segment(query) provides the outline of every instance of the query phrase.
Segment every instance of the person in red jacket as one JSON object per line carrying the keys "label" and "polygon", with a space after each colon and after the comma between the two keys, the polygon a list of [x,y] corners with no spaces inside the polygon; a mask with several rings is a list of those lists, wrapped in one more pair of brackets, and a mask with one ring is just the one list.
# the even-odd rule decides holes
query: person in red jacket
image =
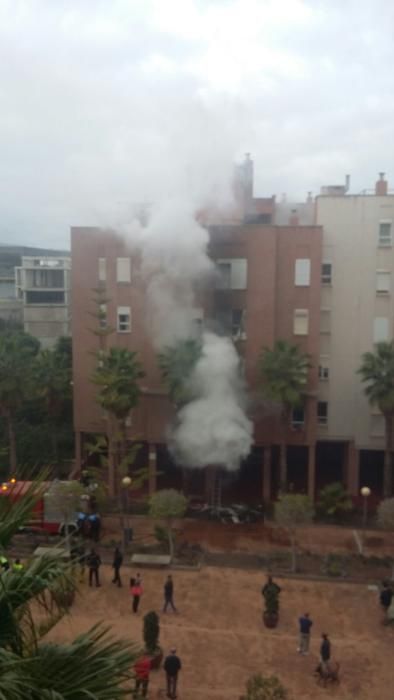
{"label": "person in red jacket", "polygon": [[150,659],[146,654],[138,659],[134,666],[135,678],[135,694],[138,698],[140,686],[142,688],[141,693],[142,697],[146,697],[148,689],[149,681],[149,676],[151,668],[151,663]]}
{"label": "person in red jacket", "polygon": [[142,586],[142,582],[139,572],[136,577],[130,579],[130,591],[132,598],[132,608],[134,613],[137,613],[140,601],[141,596],[143,591]]}

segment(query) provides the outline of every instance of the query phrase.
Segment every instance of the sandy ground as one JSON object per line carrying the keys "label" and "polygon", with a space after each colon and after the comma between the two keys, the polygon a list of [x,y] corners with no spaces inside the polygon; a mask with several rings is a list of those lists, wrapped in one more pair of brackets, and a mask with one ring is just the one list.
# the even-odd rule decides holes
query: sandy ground
{"label": "sandy ground", "polygon": [[[161,643],[166,653],[175,644],[183,664],[178,691],[179,700],[238,700],[249,676],[258,672],[278,675],[290,692],[291,700],[316,700],[333,696],[341,700],[394,700],[394,666],[393,659],[394,629],[381,626],[381,614],[377,604],[377,595],[361,585],[318,583],[279,579],[282,588],[280,623],[276,630],[265,629],[261,620],[262,603],[260,590],[265,577],[261,572],[213,568],[206,567],[199,572],[174,571],[175,599],[181,613],[161,615]],[[71,616],[63,619],[50,635],[51,640],[62,641],[69,640],[102,619],[118,637],[141,641],[143,614],[152,609],[160,610],[165,571],[143,570],[144,594],[138,615],[132,615],[128,586],[118,589],[111,584],[111,569],[102,566],[102,588],[90,589],[83,583]],[[330,634],[333,647],[333,657],[341,663],[341,681],[338,687],[320,688],[312,676],[318,657],[320,634],[324,631]],[[301,658],[297,653],[297,617],[308,610],[314,622],[310,656]],[[149,698],[165,697],[165,680],[163,670],[152,672]],[[126,568],[123,572],[124,584],[131,571]]]}

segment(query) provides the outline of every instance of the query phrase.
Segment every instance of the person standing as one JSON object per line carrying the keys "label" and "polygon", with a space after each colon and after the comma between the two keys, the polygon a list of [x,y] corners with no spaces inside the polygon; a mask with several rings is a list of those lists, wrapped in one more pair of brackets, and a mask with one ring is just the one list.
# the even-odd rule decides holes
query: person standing
{"label": "person standing", "polygon": [[387,617],[388,610],[390,607],[393,597],[393,593],[387,581],[383,581],[382,584],[383,587],[380,593],[379,600],[380,598],[380,604],[384,614],[384,621],[386,621]]}
{"label": "person standing", "polygon": [[268,593],[272,590],[274,590],[276,594],[280,593],[281,589],[278,584],[276,584],[273,580],[272,576],[268,576],[266,584],[262,587],[262,591],[261,591],[264,598],[266,598],[267,594]]}
{"label": "person standing", "polygon": [[151,668],[151,662],[150,658],[146,654],[138,659],[134,666],[135,678],[135,694],[138,698],[140,686],[142,688],[141,692],[142,696],[146,698],[149,684],[149,676]]}
{"label": "person standing", "polygon": [[101,559],[99,555],[95,550],[96,549],[92,549],[87,559],[87,563],[89,570],[89,586],[92,587],[93,578],[95,579],[96,587],[98,587],[101,585],[99,579],[99,568],[101,564]]}
{"label": "person standing", "polygon": [[176,654],[176,650],[174,647],[166,658],[164,664],[164,669],[166,674],[167,686],[167,697],[174,699],[177,697],[176,692],[177,686],[178,674],[181,669],[181,662],[180,658]]}
{"label": "person standing", "polygon": [[174,588],[173,580],[171,575],[169,575],[164,585],[164,602],[163,613],[166,613],[169,605],[175,613],[178,612],[173,602]]}
{"label": "person standing", "polygon": [[133,613],[137,613],[141,597],[143,591],[142,586],[142,581],[139,573],[138,572],[136,578],[130,578],[130,591],[133,599],[132,603],[132,607]]}
{"label": "person standing", "polygon": [[305,613],[304,615],[299,618],[299,646],[297,651],[303,655],[307,655],[309,651],[310,637],[310,631],[313,624],[312,620],[310,618],[309,613]]}
{"label": "person standing", "polygon": [[320,648],[321,664],[324,668],[330,659],[331,655],[331,643],[329,639],[327,634],[323,633],[322,636],[322,642]]}
{"label": "person standing", "polygon": [[112,567],[114,570],[114,579],[113,577],[112,583],[117,583],[120,588],[122,585],[120,577],[120,568],[122,564],[123,560],[123,556],[118,547],[117,546],[115,550],[114,557]]}

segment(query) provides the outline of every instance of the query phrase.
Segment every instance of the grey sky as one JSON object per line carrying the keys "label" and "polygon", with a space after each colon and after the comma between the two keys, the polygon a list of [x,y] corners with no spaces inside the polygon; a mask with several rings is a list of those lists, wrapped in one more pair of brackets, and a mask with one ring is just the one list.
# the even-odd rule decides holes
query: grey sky
{"label": "grey sky", "polygon": [[255,163],[257,195],[286,193],[303,198],[308,190],[318,191],[320,185],[341,182],[346,172],[351,172],[353,192],[373,186],[378,170],[385,170],[394,187],[394,78],[394,4],[387,0],[307,0],[166,0],[0,0],[0,241],[65,247],[70,224],[110,224],[125,219],[131,201],[161,197],[190,187],[196,195],[227,179],[232,160],[251,150]]}

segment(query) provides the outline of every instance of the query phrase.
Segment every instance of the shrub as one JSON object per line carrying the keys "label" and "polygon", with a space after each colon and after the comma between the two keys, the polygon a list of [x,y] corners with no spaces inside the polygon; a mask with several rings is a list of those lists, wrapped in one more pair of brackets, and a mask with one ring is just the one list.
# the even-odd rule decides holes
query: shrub
{"label": "shrub", "polygon": [[279,591],[277,587],[273,584],[272,586],[268,586],[264,594],[265,606],[265,611],[270,615],[274,615],[278,614],[279,610]]}
{"label": "shrub", "polygon": [[286,690],[282,685],[276,676],[263,676],[260,674],[252,676],[247,682],[246,689],[246,695],[241,697],[240,700],[287,700],[288,694]]}
{"label": "shrub", "polygon": [[353,503],[348,493],[340,482],[334,482],[323,488],[319,493],[318,510],[321,515],[332,519],[350,512],[353,508]]}
{"label": "shrub", "polygon": [[168,537],[168,542],[170,557],[172,561],[174,554],[174,548],[173,519],[184,517],[187,507],[187,499],[183,494],[173,489],[166,489],[155,492],[149,499],[149,515],[154,518],[159,518],[165,521]]}
{"label": "shrub", "polygon": [[297,561],[296,557],[297,551],[297,543],[296,536],[298,528],[311,523],[314,517],[314,508],[313,503],[307,495],[301,494],[289,493],[281,496],[275,504],[275,520],[277,524],[285,529],[290,537],[292,554],[292,571],[295,572],[297,567]]}
{"label": "shrub", "polygon": [[153,654],[159,647],[159,640],[160,632],[159,617],[155,611],[150,611],[144,616],[143,621],[143,637],[147,653]]}

